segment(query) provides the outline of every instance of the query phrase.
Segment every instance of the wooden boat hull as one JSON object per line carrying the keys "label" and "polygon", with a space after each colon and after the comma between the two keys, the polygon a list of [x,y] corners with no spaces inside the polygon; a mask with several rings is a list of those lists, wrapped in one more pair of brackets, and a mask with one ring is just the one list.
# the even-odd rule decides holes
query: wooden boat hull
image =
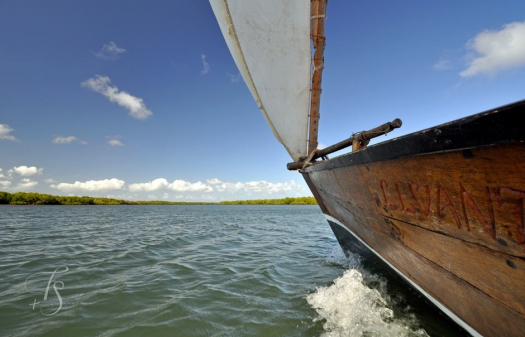
{"label": "wooden boat hull", "polygon": [[525,131],[519,129],[525,118],[525,101],[510,105],[372,146],[362,150],[315,164],[301,172],[334,231],[343,249],[352,250],[353,245],[348,238],[348,233],[355,237],[366,249],[379,257],[393,270],[401,276],[471,334],[487,336],[522,336],[525,329]]}

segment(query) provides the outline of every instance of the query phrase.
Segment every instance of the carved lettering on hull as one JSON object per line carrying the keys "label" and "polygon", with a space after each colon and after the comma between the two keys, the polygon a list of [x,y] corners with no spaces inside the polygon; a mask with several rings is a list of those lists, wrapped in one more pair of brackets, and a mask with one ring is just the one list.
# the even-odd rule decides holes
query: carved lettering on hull
{"label": "carved lettering on hull", "polygon": [[[420,185],[414,182],[405,182],[399,181],[391,182],[381,179],[379,183],[380,192],[383,198],[381,207],[394,213],[402,213],[415,218],[434,219],[437,223],[445,226],[450,225],[466,231],[481,231],[487,234],[490,238],[495,240],[500,236],[514,241],[521,245],[525,245],[525,191],[505,186],[490,187],[486,186],[475,189],[467,189],[462,182],[458,182],[455,188],[450,188],[450,184],[445,187],[441,183]],[[509,230],[505,229],[510,226],[514,227]]]}
{"label": "carved lettering on hull", "polygon": [[419,187],[416,183],[412,182],[409,184],[410,194],[411,196],[413,201],[412,202],[413,207],[418,210],[426,217],[428,217],[430,210],[431,197],[430,196],[430,187],[427,185],[424,186],[426,193],[426,201],[425,206],[426,206],[423,210],[423,208],[416,197],[416,192],[418,191]]}
{"label": "carved lettering on hull", "polygon": [[476,203],[460,182],[461,203],[462,205],[463,216],[465,220],[467,229],[470,230],[469,218],[467,214],[467,210],[466,206],[468,206],[475,216],[479,223],[483,225],[487,232],[494,239],[496,238],[496,234],[495,221],[494,211],[490,194],[490,189],[486,186],[487,207],[489,211],[489,222],[485,217]]}
{"label": "carved lettering on hull", "polygon": [[385,203],[385,207],[392,210],[395,210],[399,207],[394,203],[389,203],[387,199],[387,197],[385,193],[385,188],[388,188],[389,186],[386,181],[382,180],[380,180],[380,185],[382,193]]}
{"label": "carved lettering on hull", "polygon": [[[460,221],[454,205],[447,192],[443,189],[441,185],[438,185],[437,192],[437,207],[436,211],[438,216],[438,221],[442,222],[444,215],[444,210],[448,210],[451,214],[458,228],[461,228],[461,223]],[[443,199],[444,203],[441,203]]]}

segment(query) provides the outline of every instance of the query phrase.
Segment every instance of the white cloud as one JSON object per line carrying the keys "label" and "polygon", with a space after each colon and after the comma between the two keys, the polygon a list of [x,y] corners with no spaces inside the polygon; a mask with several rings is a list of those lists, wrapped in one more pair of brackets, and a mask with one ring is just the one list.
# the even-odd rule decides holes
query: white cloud
{"label": "white cloud", "polygon": [[11,184],[11,182],[9,181],[0,181],[0,185],[5,188],[9,187]]}
{"label": "white cloud", "polygon": [[241,77],[240,73],[238,73],[235,75],[231,74],[227,72],[227,74],[231,81],[231,83],[236,83],[240,81],[242,77]]}
{"label": "white cloud", "polygon": [[74,142],[78,140],[76,137],[72,136],[63,137],[61,136],[57,136],[56,138],[52,140],[52,143],[57,144],[68,144]]}
{"label": "white cloud", "polygon": [[149,191],[164,190],[171,190],[181,192],[209,191],[213,190],[211,187],[206,185],[199,181],[195,183],[191,183],[183,180],[176,180],[169,184],[165,178],[160,178],[154,180],[150,182],[144,183],[130,184],[129,187],[130,191]]}
{"label": "white cloud", "polygon": [[109,139],[107,143],[112,146],[114,147],[123,146],[125,145],[119,140],[117,139]]}
{"label": "white cloud", "polygon": [[119,58],[119,54],[124,53],[126,50],[117,46],[112,40],[108,44],[104,44],[102,48],[99,52],[94,55],[98,57],[102,59],[117,60]]}
{"label": "white cloud", "polygon": [[207,191],[212,191],[213,189],[209,186],[206,185],[199,181],[195,183],[185,182],[187,181],[181,180],[175,180],[175,181],[167,186],[167,188],[174,191],[183,192]]}
{"label": "white cloud", "polygon": [[17,141],[17,140],[14,136],[10,135],[11,132],[14,131],[9,125],[5,124],[0,124],[0,139],[3,139],[13,141]]}
{"label": "white cloud", "polygon": [[169,184],[165,178],[159,178],[149,182],[132,184],[128,185],[130,192],[146,191],[169,190],[180,192],[195,192],[199,191],[208,192],[234,192],[261,193],[265,195],[275,194],[287,192],[293,192],[302,193],[306,192],[304,187],[292,181],[284,183],[273,183],[264,181],[238,182],[225,182],[215,178],[209,179],[204,183],[199,181],[195,183],[188,182],[183,180],[176,180]]}
{"label": "white cloud", "polygon": [[467,47],[472,53],[468,68],[459,74],[463,77],[469,77],[484,73],[490,75],[494,75],[499,71],[520,66],[525,65],[525,21],[523,22],[515,22],[507,24],[499,31],[487,30],[480,33],[473,39],[467,43]]}
{"label": "white cloud", "polygon": [[125,183],[124,181],[114,178],[110,179],[106,179],[97,181],[93,180],[82,182],[77,181],[73,184],[67,183],[60,183],[56,185],[51,185],[52,188],[58,189],[64,191],[82,190],[87,191],[96,191],[115,190],[119,190],[123,188]]}
{"label": "white cloud", "polygon": [[216,190],[220,192],[224,191],[231,192],[239,191],[250,192],[254,192],[266,194],[270,194],[286,192],[292,191],[301,192],[305,191],[304,187],[292,181],[284,183],[274,183],[263,181],[255,181],[243,183],[239,182],[235,183],[231,182],[223,182],[218,179],[214,178],[206,181],[207,184],[211,186]]}
{"label": "white cloud", "polygon": [[450,60],[442,59],[440,61],[433,65],[433,69],[436,70],[440,71],[445,70],[452,68],[452,64]]}
{"label": "white cloud", "polygon": [[154,113],[148,110],[142,99],[131,95],[123,91],[119,91],[116,86],[110,86],[110,81],[109,77],[105,76],[96,75],[96,77],[87,80],[81,83],[82,86],[88,88],[105,96],[110,100],[129,110],[129,114],[134,118],[139,119],[145,119]]}
{"label": "white cloud", "polygon": [[203,66],[203,70],[201,70],[201,74],[204,75],[208,73],[210,69],[210,67],[208,63],[206,61],[206,55],[202,54],[201,57],[202,64]]}
{"label": "white cloud", "polygon": [[[39,168],[39,169],[36,167],[18,166],[20,167],[14,167],[13,169],[14,171],[22,176],[29,176],[37,174],[42,174],[43,168]],[[11,171],[10,169],[8,172]]]}
{"label": "white cloud", "polygon": [[20,181],[15,188],[16,189],[29,189],[37,185],[38,183],[39,182],[33,181],[29,180],[31,179],[25,178]]}
{"label": "white cloud", "polygon": [[45,179],[45,182],[48,183],[55,183],[56,181],[54,179],[50,178],[49,179]]}
{"label": "white cloud", "polygon": [[152,181],[151,182],[143,183],[130,184],[129,187],[130,191],[153,191],[162,189],[167,188],[165,187],[169,185],[168,184],[167,180],[163,178],[159,178]]}

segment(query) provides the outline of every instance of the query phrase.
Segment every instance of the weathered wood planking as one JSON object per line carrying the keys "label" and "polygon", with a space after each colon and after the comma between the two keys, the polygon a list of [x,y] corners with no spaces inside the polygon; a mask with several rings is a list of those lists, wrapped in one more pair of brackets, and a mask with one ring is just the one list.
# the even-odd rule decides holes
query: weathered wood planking
{"label": "weathered wood planking", "polygon": [[384,142],[353,153],[316,163],[303,171],[303,175],[324,213],[336,218],[382,257],[431,296],[484,336],[522,336],[525,329],[525,134],[521,127],[525,113],[525,100]]}
{"label": "weathered wood planking", "polygon": [[525,257],[525,144],[518,143],[461,151],[431,154],[322,171],[314,171],[309,174],[313,183],[320,188],[352,205],[376,212],[380,214],[472,243],[482,245],[490,249],[518,257]]}
{"label": "weathered wood planking", "polygon": [[475,329],[486,336],[519,336],[525,329],[525,174],[525,145],[519,142],[479,148],[423,155],[322,170],[314,170],[303,174],[324,212],[340,220],[384,258]]}
{"label": "weathered wood planking", "polygon": [[399,239],[402,232],[387,225],[384,230],[378,230],[382,221],[386,226],[386,221],[390,222],[390,219],[377,213],[367,212],[354,206],[342,207],[343,200],[338,202],[331,196],[320,190],[319,194],[323,199],[330,214],[343,223],[384,258],[417,284],[421,286],[425,291],[452,311],[484,336],[520,336],[525,328],[525,317],[501,302],[493,298],[486,293],[431,260],[408,247]]}
{"label": "weathered wood planking", "polygon": [[[436,233],[407,223],[386,217],[378,216],[378,214],[349,205],[341,201],[336,200],[339,206],[352,214],[359,212],[367,225],[373,232],[377,232],[390,237],[419,254],[486,293],[500,302],[525,315],[525,293],[519,290],[525,289],[525,262],[521,259],[504,254],[445,235]],[[327,196],[330,200],[334,197]]]}

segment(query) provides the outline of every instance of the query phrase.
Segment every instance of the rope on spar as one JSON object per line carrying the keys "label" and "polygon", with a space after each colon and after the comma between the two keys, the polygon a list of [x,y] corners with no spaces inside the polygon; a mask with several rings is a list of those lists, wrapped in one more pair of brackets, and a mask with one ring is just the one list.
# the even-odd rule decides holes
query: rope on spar
{"label": "rope on spar", "polygon": [[310,161],[311,161],[315,154],[318,150],[316,149],[314,149],[308,156],[305,160],[303,165],[301,169],[304,170],[309,164],[310,166]]}

